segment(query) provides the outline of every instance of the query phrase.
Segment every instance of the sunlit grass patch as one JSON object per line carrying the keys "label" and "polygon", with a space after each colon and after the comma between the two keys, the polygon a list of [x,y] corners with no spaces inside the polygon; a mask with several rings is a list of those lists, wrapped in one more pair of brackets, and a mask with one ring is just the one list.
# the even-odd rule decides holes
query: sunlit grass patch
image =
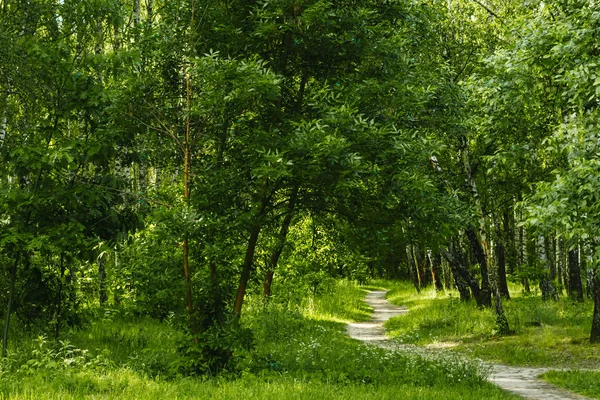
{"label": "sunlit grass patch", "polygon": [[390,282],[388,299],[396,304],[409,306],[410,313],[394,318],[387,322],[386,328],[391,336],[403,342],[424,345],[433,343],[454,342],[460,343],[454,348],[467,352],[473,356],[513,365],[558,366],[600,366],[600,347],[590,346],[588,340],[591,321],[592,306],[591,302],[578,303],[562,298],[557,302],[549,301],[543,302],[539,296],[525,295],[520,288],[514,284],[510,284],[512,300],[503,302],[506,315],[514,334],[500,337],[495,334],[495,315],[492,309],[476,308],[474,301],[466,303],[459,300],[458,294],[454,292],[436,293],[431,290],[417,292],[410,284]]}
{"label": "sunlit grass patch", "polygon": [[600,371],[549,371],[541,376],[541,378],[555,385],[591,398],[600,399]]}
{"label": "sunlit grass patch", "polygon": [[[364,302],[365,289],[353,282],[341,281],[319,293],[300,297],[295,301],[282,297],[265,300],[260,295],[249,298],[242,317],[243,324],[252,329],[255,338],[253,350],[239,356],[236,370],[217,377],[184,377],[169,368],[169,364],[178,359],[177,338],[182,334],[168,321],[161,322],[127,314],[124,310],[109,312],[109,316],[81,330],[68,333],[69,341],[64,347],[80,357],[72,363],[68,351],[56,350],[51,341],[43,341],[38,352],[22,353],[22,360],[0,365],[0,398],[21,399],[191,399],[394,399],[516,399],[485,381],[485,373],[477,364],[454,358],[439,362],[424,360],[420,356],[391,352],[350,339],[345,333],[346,321],[369,319],[372,311]],[[54,368],[48,368],[49,363],[59,363]]]}

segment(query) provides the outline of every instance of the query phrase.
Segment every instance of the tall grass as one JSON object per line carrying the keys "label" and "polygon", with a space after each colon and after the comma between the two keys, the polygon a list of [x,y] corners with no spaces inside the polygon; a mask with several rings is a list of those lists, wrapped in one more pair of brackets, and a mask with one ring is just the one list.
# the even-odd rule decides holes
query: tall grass
{"label": "tall grass", "polygon": [[553,384],[594,399],[600,399],[600,371],[549,371],[541,376],[541,378]]}
{"label": "tall grass", "polygon": [[409,314],[389,320],[386,326],[391,336],[402,342],[424,345],[442,342],[456,345],[456,348],[467,352],[473,356],[515,365],[560,366],[582,366],[591,367],[600,366],[600,347],[589,345],[588,337],[591,326],[592,306],[591,300],[581,303],[562,298],[559,302],[542,301],[540,296],[523,294],[518,286],[511,285],[511,301],[504,301],[504,307],[513,335],[499,337],[496,333],[495,316],[493,310],[477,308],[473,301],[467,303],[460,301],[456,292],[436,293],[433,288],[418,293],[407,283],[386,282],[390,290],[388,296],[389,300],[396,304],[406,305],[410,310]]}
{"label": "tall grass", "polygon": [[[27,399],[179,399],[395,399],[510,399],[515,398],[488,384],[475,364],[456,361],[434,362],[424,360],[418,356],[393,353],[355,341],[345,335],[345,321],[368,319],[370,310],[362,300],[366,291],[353,282],[339,281],[316,293],[287,297],[282,294],[266,301],[259,296],[251,297],[244,311],[243,324],[253,330],[255,339],[254,350],[238,354],[238,372],[211,378],[193,378],[176,375],[168,365],[178,359],[176,342],[181,334],[167,321],[162,323],[129,315],[123,310],[115,310],[83,330],[70,332],[67,340],[55,347],[49,340],[22,338],[19,348],[23,349],[10,360],[0,363],[0,398]],[[291,293],[295,289],[283,287],[280,293]]]}

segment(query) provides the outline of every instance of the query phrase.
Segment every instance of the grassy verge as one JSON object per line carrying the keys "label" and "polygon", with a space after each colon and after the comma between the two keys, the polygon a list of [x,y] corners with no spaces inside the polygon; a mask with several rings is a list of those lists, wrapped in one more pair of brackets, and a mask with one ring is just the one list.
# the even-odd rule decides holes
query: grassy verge
{"label": "grassy verge", "polygon": [[255,340],[254,350],[239,355],[239,364],[236,372],[213,378],[184,377],[172,373],[169,364],[178,362],[177,341],[181,334],[169,324],[123,314],[115,310],[107,312],[103,319],[85,329],[69,333],[68,339],[57,345],[46,340],[23,337],[18,344],[19,352],[12,352],[10,358],[0,364],[0,399],[7,399],[173,399],[400,399],[517,399],[488,383],[476,365],[457,361],[435,362],[426,361],[416,356],[401,355],[370,347],[348,338],[345,334],[345,321],[368,318],[370,311],[362,301],[365,291],[353,283],[340,282],[322,294],[291,301],[288,296],[266,302],[258,297],[249,299],[244,316],[244,324],[253,329]]}
{"label": "grassy verge", "polygon": [[549,371],[541,376],[541,378],[555,385],[591,398],[600,399],[600,372],[586,371]]}
{"label": "grassy verge", "polygon": [[386,326],[392,336],[402,342],[423,345],[444,345],[483,359],[512,365],[535,366],[599,368],[600,364],[600,346],[589,344],[588,338],[591,324],[592,302],[574,303],[565,298],[557,302],[543,302],[539,296],[522,296],[519,287],[513,286],[511,293],[512,300],[504,302],[505,311],[511,328],[515,331],[513,335],[499,337],[495,333],[495,319],[492,309],[477,309],[473,302],[466,303],[459,301],[457,293],[436,294],[434,290],[426,290],[418,294],[409,283],[384,282],[390,290],[388,298],[392,303],[405,305],[411,310],[409,314],[390,320]]}

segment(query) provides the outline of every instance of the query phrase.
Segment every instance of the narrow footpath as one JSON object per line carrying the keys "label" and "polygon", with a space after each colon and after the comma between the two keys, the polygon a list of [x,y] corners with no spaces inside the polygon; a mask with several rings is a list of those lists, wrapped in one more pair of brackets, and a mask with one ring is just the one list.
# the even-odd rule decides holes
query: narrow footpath
{"label": "narrow footpath", "polygon": [[[347,332],[350,337],[384,348],[394,351],[405,351],[415,353],[427,358],[442,357],[442,350],[435,350],[413,345],[404,345],[396,342],[385,336],[384,322],[395,316],[408,313],[408,308],[393,305],[386,300],[386,291],[369,291],[366,297],[366,301],[374,310],[371,320],[367,322],[357,323],[351,323],[347,325]],[[492,371],[488,380],[505,390],[519,395],[526,399],[539,400],[585,400],[589,398],[569,392],[538,379],[539,375],[551,369],[547,368],[514,367],[498,364],[487,363]]]}

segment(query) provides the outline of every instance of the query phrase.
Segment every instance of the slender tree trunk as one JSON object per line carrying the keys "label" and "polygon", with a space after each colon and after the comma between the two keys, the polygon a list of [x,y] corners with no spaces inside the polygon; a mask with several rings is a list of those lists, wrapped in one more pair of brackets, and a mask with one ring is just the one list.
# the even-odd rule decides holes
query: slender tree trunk
{"label": "slender tree trunk", "polygon": [[[186,119],[185,139],[184,148],[184,197],[186,206],[189,206],[190,200],[190,184],[191,160],[190,120],[191,98],[190,79],[190,75],[186,73],[186,93],[187,109],[188,111]],[[193,325],[193,309],[190,271],[189,266],[189,236],[186,232],[184,239],[183,246],[183,269],[186,288],[186,300],[191,328]]]}
{"label": "slender tree trunk", "polygon": [[211,290],[213,291],[214,313],[215,320],[217,321],[218,325],[222,325],[223,321],[223,312],[221,292],[219,285],[218,274],[216,262],[212,261],[210,265]]}
{"label": "slender tree trunk", "polygon": [[448,263],[445,259],[441,257],[441,253],[439,253],[440,260],[440,264],[442,268],[443,272],[444,281],[444,285],[447,290],[449,290],[453,288],[452,279],[454,279],[452,272]]}
{"label": "slender tree trunk", "polygon": [[146,4],[147,18],[147,22],[148,28],[152,28],[153,19],[154,15],[154,0],[147,0]]}
{"label": "slender tree trunk", "polygon": [[427,248],[425,248],[419,252],[420,258],[420,263],[422,266],[422,287],[429,287],[432,282],[432,278],[431,265],[427,252]]}
{"label": "slender tree trunk", "polygon": [[480,267],[482,279],[480,293],[480,303],[485,307],[491,307],[492,304],[491,291],[489,279],[488,262],[485,251],[472,228],[465,231],[471,247],[472,251]]}
{"label": "slender tree trunk", "polygon": [[585,292],[586,298],[592,299],[594,295],[593,296],[594,278],[594,270],[590,266],[588,269],[588,259],[591,259],[593,252],[591,245],[588,241],[582,241],[580,248],[580,270],[585,273]]}
{"label": "slender tree trunk", "polygon": [[441,249],[442,255],[446,258],[450,265],[453,273],[455,276],[455,281],[457,284],[457,286],[462,296],[462,291],[459,285],[461,285],[461,281],[467,284],[471,290],[476,301],[478,306],[483,306],[481,299],[481,290],[478,283],[468,271],[466,266],[460,261],[459,257],[449,250]]}
{"label": "slender tree trunk", "polygon": [[517,268],[518,258],[517,250],[515,244],[514,214],[514,210],[509,208],[505,211],[504,216],[504,226],[505,248],[509,274],[514,274]]}
{"label": "slender tree trunk", "polygon": [[548,277],[550,281],[554,281],[556,278],[556,263],[555,254],[554,241],[551,236],[547,235],[544,238],[544,244],[547,264],[548,272]]}
{"label": "slender tree trunk", "polygon": [[441,276],[442,269],[441,266],[441,258],[438,252],[433,255],[428,253],[429,262],[430,261],[432,276],[435,288],[438,293],[444,290],[444,287],[442,283]]}
{"label": "slender tree trunk", "polygon": [[600,343],[600,274],[597,269],[594,271],[593,288],[593,293],[594,305],[592,325],[590,337],[590,343]]}
{"label": "slender tree trunk", "polygon": [[506,254],[505,247],[500,239],[496,244],[496,251],[498,274],[498,289],[503,299],[510,300],[510,294],[508,288],[506,274]]}
{"label": "slender tree trunk", "polygon": [[279,233],[275,247],[272,252],[268,262],[268,269],[263,288],[263,293],[265,297],[271,296],[271,288],[274,272],[278,264],[279,259],[283,251],[289,229],[293,216],[299,188],[296,185],[292,190],[288,203],[287,212],[283,220],[280,232]]}
{"label": "slender tree trunk", "polygon": [[481,269],[482,280],[481,287],[481,298],[483,306],[491,306],[491,294],[488,269],[491,265],[490,261],[492,256],[488,247],[487,232],[483,209],[474,174],[471,165],[469,156],[467,139],[463,137],[463,142],[462,157],[467,180],[476,209],[479,222],[479,237],[470,229],[466,232]]}
{"label": "slender tree trunk", "polygon": [[513,333],[510,329],[508,321],[503,309],[501,296],[498,290],[496,290],[495,300],[494,302],[496,317],[496,326],[498,330],[498,335],[507,335]]}
{"label": "slender tree trunk", "polygon": [[6,139],[7,134],[7,130],[8,120],[6,114],[6,110],[4,114],[1,118],[0,121],[0,148],[3,146]]}
{"label": "slender tree trunk", "polygon": [[262,227],[263,219],[269,200],[266,196],[266,190],[267,183],[263,183],[262,196],[260,208],[253,223],[251,230],[245,257],[243,263],[237,292],[232,312],[236,317],[240,318],[247,286],[254,263],[254,256],[260,233]]}
{"label": "slender tree trunk", "polygon": [[[482,303],[486,306],[491,305],[491,292],[493,291],[495,295],[495,309],[497,326],[500,334],[510,333],[507,319],[503,311],[501,295],[498,288],[497,275],[497,271],[493,271],[491,250],[490,249],[488,243],[485,215],[474,175],[470,164],[467,139],[463,138],[464,144],[462,155],[468,184],[469,184],[477,212],[479,221],[479,241],[476,235],[471,235],[470,239],[476,252],[480,265],[482,276],[481,295]],[[492,280],[492,285],[489,284]]]}
{"label": "slender tree trunk", "polygon": [[540,288],[542,295],[542,300],[546,301],[551,299],[558,302],[558,294],[552,282],[553,270],[555,275],[554,255],[551,249],[551,245],[548,236],[543,236],[543,256],[545,263],[544,270],[540,279]]}
{"label": "slender tree trunk", "polygon": [[566,269],[564,241],[562,238],[558,238],[557,251],[558,256],[557,257],[558,261],[557,278],[559,289],[561,293],[564,288],[569,292],[568,286],[566,278]]}
{"label": "slender tree trunk", "polygon": [[137,28],[140,22],[140,0],[134,0],[133,3],[133,15],[134,27],[136,27]]}
{"label": "slender tree trunk", "polygon": [[575,248],[571,249],[568,253],[569,279],[569,297],[575,300],[579,301],[583,301],[583,290],[581,277],[581,273],[579,261],[579,250],[577,246]]}
{"label": "slender tree trunk", "polygon": [[5,321],[3,336],[2,352],[2,356],[4,359],[7,355],[7,352],[9,333],[10,318],[12,311],[12,305],[14,297],[16,277],[17,273],[17,269],[20,258],[21,253],[17,251],[15,258],[14,263],[10,272],[10,280],[8,300]]}
{"label": "slender tree trunk", "polygon": [[412,246],[412,251],[416,268],[419,287],[421,289],[427,286],[425,271],[425,260],[417,244]]}
{"label": "slender tree trunk", "polygon": [[406,249],[409,269],[410,268],[413,284],[417,292],[420,292],[420,285],[418,271],[414,255],[413,245],[408,245]]}
{"label": "slender tree trunk", "polygon": [[102,255],[97,258],[98,266],[98,273],[99,295],[99,300],[101,307],[106,303],[108,299],[106,287],[106,255]]}
{"label": "slender tree trunk", "polygon": [[254,259],[254,255],[259,236],[262,226],[260,219],[258,219],[252,228],[243,265],[238,288],[233,309],[233,313],[236,317],[240,317],[245,294],[250,275],[253,265]]}
{"label": "slender tree trunk", "polygon": [[59,339],[61,321],[62,305],[62,301],[63,283],[65,271],[65,256],[63,251],[60,257],[60,274],[59,287],[57,295],[57,307],[55,315],[55,341]]}

